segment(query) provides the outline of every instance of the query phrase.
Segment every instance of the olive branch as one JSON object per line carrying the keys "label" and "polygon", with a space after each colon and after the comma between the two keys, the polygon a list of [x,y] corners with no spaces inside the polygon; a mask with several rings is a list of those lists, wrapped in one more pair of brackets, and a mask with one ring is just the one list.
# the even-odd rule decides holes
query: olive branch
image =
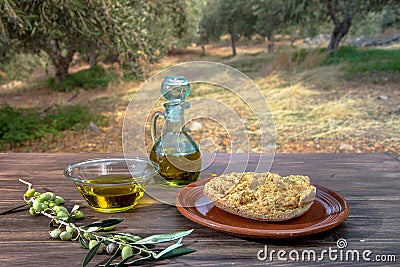
{"label": "olive branch", "polygon": [[[121,218],[112,218],[97,222],[84,226],[77,226],[73,221],[85,218],[83,212],[79,210],[79,205],[74,205],[70,212],[63,205],[65,202],[63,198],[51,192],[40,193],[32,188],[32,184],[19,178],[19,181],[27,185],[28,188],[23,197],[26,204],[29,208],[29,212],[32,216],[43,215],[51,219],[50,226],[56,228],[49,232],[50,236],[55,239],[78,241],[83,249],[89,249],[81,265],[85,266],[93,259],[95,255],[102,251],[110,255],[107,261],[97,266],[113,266],[117,267],[124,266],[130,266],[139,261],[148,260],[159,260],[188,254],[197,251],[190,248],[182,247],[182,241],[184,237],[190,234],[194,229],[166,234],[157,234],[142,238],[143,237],[127,233],[110,233],[114,229],[116,225],[124,220]],[[170,242],[177,241],[162,249],[156,247],[157,244]]]}

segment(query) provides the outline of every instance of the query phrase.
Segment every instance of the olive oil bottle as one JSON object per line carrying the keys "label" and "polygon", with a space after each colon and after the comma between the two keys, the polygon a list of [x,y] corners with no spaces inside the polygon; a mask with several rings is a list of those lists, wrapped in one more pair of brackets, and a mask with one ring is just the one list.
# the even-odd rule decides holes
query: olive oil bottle
{"label": "olive oil bottle", "polygon": [[[161,87],[161,91],[163,96],[170,101],[164,105],[166,112],[154,112],[152,119],[151,130],[153,145],[150,155],[150,159],[158,164],[160,168],[159,173],[160,177],[155,177],[156,183],[163,185],[177,187],[186,185],[197,180],[199,176],[201,168],[201,154],[197,145],[193,140],[186,132],[184,126],[184,110],[190,107],[189,103],[183,101],[190,94],[190,87],[185,77],[181,76],[167,76]],[[157,139],[156,128],[158,118],[163,118],[165,122],[161,136]]]}

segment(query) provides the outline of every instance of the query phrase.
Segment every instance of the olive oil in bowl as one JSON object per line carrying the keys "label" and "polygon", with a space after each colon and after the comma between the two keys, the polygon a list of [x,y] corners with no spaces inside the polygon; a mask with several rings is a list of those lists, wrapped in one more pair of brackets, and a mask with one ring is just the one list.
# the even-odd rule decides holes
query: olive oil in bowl
{"label": "olive oil in bowl", "polygon": [[77,163],[69,166],[64,169],[64,176],[73,182],[82,196],[93,210],[100,212],[109,213],[122,212],[130,209],[134,207],[143,195],[147,185],[151,178],[156,174],[159,169],[158,165],[145,158],[135,157],[137,158],[113,158],[89,160],[84,162]]}
{"label": "olive oil in bowl", "polygon": [[125,180],[128,178],[124,176],[109,175],[104,176],[100,176],[87,181],[85,184],[76,184],[77,189],[93,209],[100,212],[110,213],[126,211],[134,207],[137,203],[139,199],[143,196],[144,192],[143,188],[135,182],[129,183],[118,184],[118,180]]}

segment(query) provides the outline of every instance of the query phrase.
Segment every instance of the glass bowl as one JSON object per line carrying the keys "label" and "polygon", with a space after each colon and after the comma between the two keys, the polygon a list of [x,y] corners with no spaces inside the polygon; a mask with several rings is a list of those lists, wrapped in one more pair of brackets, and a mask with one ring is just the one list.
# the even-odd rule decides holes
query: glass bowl
{"label": "glass bowl", "polygon": [[138,158],[129,159],[121,158],[99,159],[87,161],[68,166],[64,171],[64,176],[75,183],[75,185],[82,196],[86,200],[90,207],[96,211],[107,213],[123,212],[132,208],[136,205],[138,201],[143,195],[147,185],[150,180],[157,172],[159,168],[157,164],[144,158]]}

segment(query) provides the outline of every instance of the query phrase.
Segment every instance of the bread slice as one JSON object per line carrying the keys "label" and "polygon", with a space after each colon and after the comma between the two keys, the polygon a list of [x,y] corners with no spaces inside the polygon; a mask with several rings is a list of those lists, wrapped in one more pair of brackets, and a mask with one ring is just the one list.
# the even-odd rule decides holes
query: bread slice
{"label": "bread slice", "polygon": [[277,174],[269,172],[265,173],[255,173],[251,172],[239,173],[234,173],[225,174],[215,178],[206,183],[203,192],[209,199],[213,201],[214,205],[223,210],[240,216],[256,220],[265,221],[285,221],[300,216],[309,210],[315,200],[316,188],[310,184],[310,180],[307,176],[295,175],[291,175],[287,177],[282,177]]}

